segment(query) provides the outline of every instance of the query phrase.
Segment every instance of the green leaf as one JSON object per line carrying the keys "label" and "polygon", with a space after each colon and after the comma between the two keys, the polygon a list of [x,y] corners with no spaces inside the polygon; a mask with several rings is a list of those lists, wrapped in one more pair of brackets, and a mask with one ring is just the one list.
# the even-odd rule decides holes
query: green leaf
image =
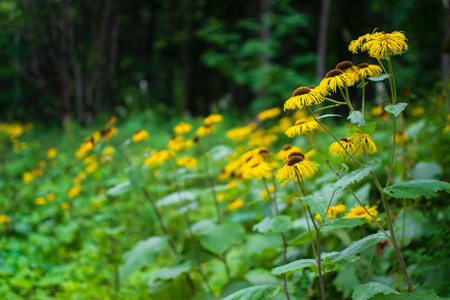
{"label": "green leaf", "polygon": [[322,220],[324,219],[324,215],[328,202],[327,204],[327,199],[320,195],[309,195],[311,196],[301,197],[299,198],[309,206],[311,207],[313,211],[317,213],[321,216]]}
{"label": "green leaf", "polygon": [[376,82],[377,81],[381,81],[389,77],[387,74],[383,74],[373,77],[366,78],[368,79],[368,80]]}
{"label": "green leaf", "polygon": [[245,231],[241,225],[237,223],[224,223],[219,225],[215,224],[211,226],[202,228],[197,231],[199,235],[201,244],[204,248],[209,250],[216,254],[221,255],[235,244],[239,244],[243,240]]}
{"label": "green leaf", "polygon": [[[289,245],[301,245],[310,242],[311,238],[310,237],[309,231],[305,231],[294,239],[290,241],[289,240]],[[311,231],[311,234],[314,238],[315,236],[315,231],[314,227]]]}
{"label": "green leaf", "polygon": [[363,126],[366,124],[364,118],[363,114],[359,111],[352,111],[348,117],[347,118],[350,122],[354,124],[358,124],[358,126]]}
{"label": "green leaf", "polygon": [[358,127],[360,128],[354,127],[354,128],[359,130],[362,133],[369,134],[367,135],[372,135],[376,127],[377,123],[378,122],[373,121],[368,123],[367,122],[364,126]]}
{"label": "green leaf", "polygon": [[370,174],[370,172],[375,170],[378,164],[374,163],[366,167],[363,167],[349,173],[344,176],[331,186],[337,191],[335,192],[340,192],[348,186],[356,182],[360,181]]}
{"label": "green leaf", "polygon": [[401,182],[391,185],[386,191],[387,194],[392,197],[395,198],[414,199],[420,196],[423,196],[428,199],[437,196],[437,192],[440,190],[444,190],[448,193],[450,193],[450,183],[434,180],[410,180],[412,181]]}
{"label": "green leaf", "polygon": [[406,292],[402,292],[401,294],[390,294],[386,295],[378,294],[371,298],[371,300],[424,300],[428,300],[441,299],[441,298],[437,296],[435,292],[431,290],[427,291],[423,291],[417,290],[419,291],[414,291],[410,293]]}
{"label": "green leaf", "polygon": [[122,194],[130,190],[131,189],[131,185],[130,181],[126,181],[113,187],[108,189],[106,192],[106,194],[110,196],[114,196]]}
{"label": "green leaf", "polygon": [[343,298],[348,298],[351,294],[353,290],[360,282],[358,275],[358,269],[355,265],[355,263],[350,263],[345,265],[345,267],[341,268],[337,275],[333,281],[333,283],[337,290],[342,293]]}
{"label": "green leaf", "polygon": [[163,280],[167,280],[176,278],[182,274],[190,271],[192,267],[191,263],[189,261],[185,261],[185,262],[179,265],[168,267],[160,268],[155,274],[149,281],[148,283],[150,284],[155,282],[159,279]]}
{"label": "green leaf", "polygon": [[254,231],[258,231],[262,233],[266,233],[271,232],[280,233],[285,232],[291,229],[292,229],[293,225],[291,220],[289,216],[276,216],[274,217],[268,217],[263,220],[259,223],[255,225],[254,225],[253,229]]}
{"label": "green leaf", "polygon": [[353,292],[352,297],[353,300],[367,300],[377,294],[382,293],[385,295],[392,294],[398,294],[400,293],[391,288],[383,284],[375,282],[371,282],[366,284],[361,284],[356,287]]}
{"label": "green leaf", "polygon": [[301,259],[295,261],[272,269],[271,272],[274,275],[280,275],[289,272],[301,270],[308,267],[314,267],[317,269],[316,259]]}
{"label": "green leaf", "polygon": [[141,173],[137,166],[133,166],[133,167],[128,168],[127,173],[132,186],[138,190],[140,190],[144,185],[143,178]]}
{"label": "green leaf", "polygon": [[331,108],[341,106],[341,104],[333,104],[335,105],[330,105],[318,108],[319,109],[314,110],[314,112],[316,112]]}
{"label": "green leaf", "polygon": [[191,201],[195,199],[195,195],[191,192],[185,191],[181,191],[183,192],[175,192],[168,195],[156,201],[156,205],[159,206],[168,206],[174,204],[184,203],[184,200],[188,200]]}
{"label": "green leaf", "polygon": [[398,103],[394,105],[389,105],[385,106],[384,110],[390,113],[395,115],[395,117],[399,117],[397,116],[406,108],[407,104],[408,103]]}
{"label": "green leaf", "polygon": [[337,262],[345,261],[352,257],[357,253],[362,252],[378,243],[380,241],[385,240],[388,238],[381,232],[374,234],[364,237],[364,238],[353,243],[342,251],[337,253],[331,257],[332,261]]}
{"label": "green leaf", "polygon": [[223,299],[224,300],[252,300],[267,299],[271,299],[277,294],[280,289],[280,287],[268,285],[258,285],[260,286],[255,286],[243,289],[239,291],[234,293]]}
{"label": "green leaf", "polygon": [[322,228],[324,230],[331,230],[345,228],[352,228],[360,225],[364,223],[365,218],[357,218],[341,219],[337,219],[331,220],[328,218],[326,218]]}
{"label": "green leaf", "polygon": [[128,252],[124,255],[125,259],[124,263],[119,267],[120,280],[123,282],[130,276],[135,272],[140,269],[144,266],[155,262],[155,254],[165,248],[167,244],[167,237],[152,237],[148,239],[143,241],[139,241],[133,248],[132,250]]}
{"label": "green leaf", "polygon": [[327,114],[320,116],[316,119],[322,119],[332,117],[341,117],[341,115],[333,114]]}

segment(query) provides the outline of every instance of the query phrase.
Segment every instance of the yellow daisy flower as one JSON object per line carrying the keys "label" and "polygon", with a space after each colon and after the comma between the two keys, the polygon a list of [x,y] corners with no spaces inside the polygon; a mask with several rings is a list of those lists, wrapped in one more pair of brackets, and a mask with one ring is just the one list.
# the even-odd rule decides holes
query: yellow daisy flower
{"label": "yellow daisy flower", "polygon": [[226,136],[231,139],[238,142],[245,141],[254,129],[256,127],[254,123],[251,123],[246,126],[237,128],[233,128],[229,130],[226,132]]}
{"label": "yellow daisy flower", "polygon": [[275,107],[275,108],[268,109],[261,112],[257,115],[257,119],[262,122],[268,119],[271,119],[276,117],[280,115],[281,114],[281,110],[279,107]]}
{"label": "yellow daisy flower", "polygon": [[353,54],[357,54],[359,49],[360,51],[362,47],[362,45],[366,42],[367,38],[372,34],[366,34],[360,37],[356,40],[351,41],[351,42],[348,48]]}
{"label": "yellow daisy flower", "polygon": [[269,163],[262,161],[258,161],[260,162],[249,163],[245,164],[242,168],[242,177],[248,179],[257,178],[255,179],[270,178],[272,177],[272,167]]}
{"label": "yellow daisy flower", "polygon": [[218,123],[223,121],[223,116],[219,114],[210,114],[209,116],[204,119],[203,123],[205,124],[209,124]]}
{"label": "yellow daisy flower", "polygon": [[376,205],[371,207],[368,205],[365,206],[366,210],[363,207],[359,205],[354,208],[351,209],[349,213],[348,213],[342,218],[361,218],[365,217],[368,221],[372,221],[372,219],[366,211],[367,210],[368,212],[376,218],[378,215],[377,207]]}
{"label": "yellow daisy flower", "polygon": [[58,152],[57,148],[53,147],[51,148],[46,151],[46,155],[48,159],[54,159],[58,153]]}
{"label": "yellow daisy flower", "polygon": [[[367,150],[365,151],[370,154],[377,152],[377,148],[370,135],[361,133],[356,133],[354,134],[353,134],[351,139],[355,143],[357,151],[362,154],[363,150]],[[348,151],[351,153],[353,152]]]}
{"label": "yellow daisy flower", "polygon": [[291,138],[297,135],[299,135],[304,134],[308,132],[312,132],[316,129],[319,128],[319,125],[315,120],[311,119],[300,119],[295,122],[295,125],[292,126],[286,130],[285,135]]}
{"label": "yellow daisy flower", "polygon": [[244,206],[244,201],[242,199],[238,198],[234,200],[228,205],[228,208],[227,206],[228,211],[233,211],[238,209]]}
{"label": "yellow daisy flower", "polygon": [[277,173],[276,178],[279,180],[290,180],[297,181],[297,173],[303,177],[307,177],[314,174],[317,169],[318,164],[309,160],[309,158],[305,156],[302,152],[291,152],[288,157],[284,165]]}
{"label": "yellow daisy flower", "polygon": [[[348,152],[353,155],[356,150],[357,150],[357,146],[355,142],[352,138],[346,137],[339,140],[341,144],[341,145],[337,142],[332,143],[329,148],[329,153],[334,156],[340,157],[341,156],[346,156],[347,153]],[[343,148],[344,146],[345,150]]]}
{"label": "yellow daisy flower", "polygon": [[198,163],[196,158],[192,157],[183,157],[185,158],[180,158],[176,160],[176,164],[180,167],[194,168],[196,167]]}
{"label": "yellow daisy flower", "polygon": [[298,151],[296,152],[301,152],[301,150],[299,147],[292,145],[288,144],[288,145],[283,146],[281,150],[279,151],[275,157],[276,158],[280,160],[285,161],[290,153],[293,152]]}
{"label": "yellow daisy flower", "polygon": [[359,71],[358,67],[354,66],[352,62],[350,61],[342,61],[336,65],[335,69],[338,69],[344,72],[344,74],[346,74],[350,76],[353,81],[353,85],[357,82],[358,82],[360,77],[359,75]]}
{"label": "yellow daisy flower", "polygon": [[208,135],[214,132],[215,130],[215,126],[211,123],[205,123],[205,124],[201,126],[197,129],[196,134],[199,136],[203,136]]}
{"label": "yellow daisy flower", "polygon": [[365,63],[362,63],[357,65],[359,77],[360,79],[364,79],[381,75],[382,73],[383,72],[381,67],[377,65]]}
{"label": "yellow daisy flower", "polygon": [[315,104],[321,104],[324,100],[326,90],[324,90],[318,87],[310,86],[312,87],[299,87],[293,92],[292,97],[287,100],[284,105],[284,110],[291,110],[302,109],[306,106],[311,106]]}
{"label": "yellow daisy flower", "polygon": [[182,122],[173,128],[173,132],[177,135],[180,135],[188,133],[192,131],[193,126],[191,124],[183,122]]}
{"label": "yellow daisy flower", "polygon": [[[346,207],[342,202],[337,205],[333,206],[330,206],[326,214],[326,216],[332,219],[334,219],[338,216],[337,215],[342,213],[345,212]],[[322,221],[320,214],[316,214],[315,217],[317,220]]]}
{"label": "yellow daisy flower", "polygon": [[149,133],[145,130],[140,129],[136,130],[132,137],[132,142],[136,143],[137,142],[148,139],[149,137]]}
{"label": "yellow daisy flower", "polygon": [[355,82],[354,83],[354,78],[350,75],[338,69],[335,69],[328,72],[325,77],[321,82],[319,86],[324,89],[329,90],[330,90],[335,93],[336,92],[338,88],[353,86]]}
{"label": "yellow daisy flower", "polygon": [[402,32],[395,31],[391,33],[377,32],[372,34],[368,36],[365,43],[363,44],[361,49],[368,52],[370,57],[379,59],[383,59],[388,56],[401,54],[404,51],[408,50],[407,39]]}

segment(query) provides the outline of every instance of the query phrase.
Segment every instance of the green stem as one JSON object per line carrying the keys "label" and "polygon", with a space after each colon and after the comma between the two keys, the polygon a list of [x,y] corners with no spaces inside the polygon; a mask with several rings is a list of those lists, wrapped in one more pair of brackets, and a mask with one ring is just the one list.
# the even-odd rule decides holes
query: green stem
{"label": "green stem", "polygon": [[366,86],[365,84],[365,80],[363,77],[362,82],[362,87],[363,85],[362,90],[362,114],[364,118],[365,108],[365,90]]}
{"label": "green stem", "polygon": [[334,103],[343,105],[347,103],[345,102],[337,101],[330,98],[325,97],[324,99],[326,100]]}

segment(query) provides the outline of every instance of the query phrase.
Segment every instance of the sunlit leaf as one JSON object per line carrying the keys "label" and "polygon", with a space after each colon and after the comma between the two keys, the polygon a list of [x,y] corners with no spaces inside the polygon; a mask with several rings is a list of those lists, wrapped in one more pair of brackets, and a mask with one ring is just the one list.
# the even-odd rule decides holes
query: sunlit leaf
{"label": "sunlit leaf", "polygon": [[437,191],[444,190],[448,193],[450,193],[450,183],[441,181],[433,180],[427,180],[423,179],[421,180],[413,180],[404,182],[400,182],[392,185],[385,191],[390,196],[394,198],[414,199],[420,196],[423,196],[428,199],[437,196]]}

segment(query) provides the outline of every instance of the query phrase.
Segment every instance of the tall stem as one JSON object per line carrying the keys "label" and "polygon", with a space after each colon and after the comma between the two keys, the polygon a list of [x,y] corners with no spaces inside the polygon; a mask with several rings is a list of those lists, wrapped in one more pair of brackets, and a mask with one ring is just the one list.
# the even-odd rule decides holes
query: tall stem
{"label": "tall stem", "polygon": [[[265,178],[263,178],[263,183],[264,181],[265,188],[269,196],[271,197],[273,201],[276,214],[279,217],[280,213],[276,199],[276,194],[271,194]],[[287,264],[287,246],[288,246],[285,235],[282,231],[281,235],[283,243],[283,260],[284,264]],[[290,298],[287,283],[287,278],[285,273],[283,273],[283,284],[285,293],[288,300],[290,300]]]}
{"label": "tall stem", "polygon": [[362,114],[364,118],[365,108],[365,91],[366,89],[365,80],[363,77],[362,82]]}

